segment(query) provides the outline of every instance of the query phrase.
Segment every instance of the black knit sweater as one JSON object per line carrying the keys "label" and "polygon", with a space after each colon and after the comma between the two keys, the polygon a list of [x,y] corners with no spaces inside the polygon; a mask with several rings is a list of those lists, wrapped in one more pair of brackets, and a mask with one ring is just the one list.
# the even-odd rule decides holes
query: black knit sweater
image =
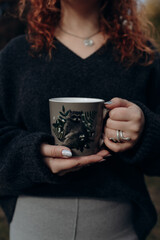
{"label": "black knit sweater", "polygon": [[[134,225],[139,239],[144,239],[155,224],[157,219],[157,215],[148,193],[144,180],[144,174],[155,176],[160,176],[160,80],[160,57],[158,52],[153,64],[145,67],[138,64],[134,64],[128,70],[121,64],[115,61],[113,55],[114,47],[111,41],[84,60],[55,38],[56,49],[52,49],[53,57],[51,61],[48,60],[47,55],[44,51],[41,57],[32,57],[28,54],[29,44],[24,35],[12,39],[0,53],[0,202],[10,224],[13,215],[17,198],[20,194],[35,196],[89,196],[112,199],[128,200],[132,201],[134,209]],[[95,164],[75,172],[67,173],[66,175],[60,176],[53,174],[45,164],[40,153],[40,144],[44,142],[54,145],[54,138],[51,136],[48,99],[54,97],[86,97],[101,98],[107,101],[114,97],[120,97],[136,103],[143,111],[146,119],[144,131],[138,143],[130,150],[119,153],[114,153],[107,161]]]}

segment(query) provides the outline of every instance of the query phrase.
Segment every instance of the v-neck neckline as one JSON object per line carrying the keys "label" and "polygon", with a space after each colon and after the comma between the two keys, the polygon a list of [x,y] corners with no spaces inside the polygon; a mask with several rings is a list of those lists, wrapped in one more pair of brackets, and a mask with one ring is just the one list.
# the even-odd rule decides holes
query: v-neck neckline
{"label": "v-neck neckline", "polygon": [[95,51],[88,56],[89,57],[83,58],[76,53],[67,46],[54,36],[54,39],[56,42],[57,43],[65,50],[69,53],[73,55],[75,57],[83,62],[85,62],[91,59],[96,55],[99,53],[100,53],[100,51],[106,48],[109,44],[110,42],[111,44],[111,39],[109,38],[106,43],[102,45]]}

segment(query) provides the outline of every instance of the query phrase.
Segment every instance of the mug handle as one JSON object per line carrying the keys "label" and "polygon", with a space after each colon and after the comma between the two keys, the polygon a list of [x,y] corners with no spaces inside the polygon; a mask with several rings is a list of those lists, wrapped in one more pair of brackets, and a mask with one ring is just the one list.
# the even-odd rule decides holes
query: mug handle
{"label": "mug handle", "polygon": [[103,121],[102,128],[102,132],[100,140],[99,148],[101,149],[103,145],[106,149],[107,148],[105,144],[103,143],[103,139],[104,127],[106,123],[106,119],[107,120],[109,116],[109,111],[111,111],[104,106],[103,111]]}

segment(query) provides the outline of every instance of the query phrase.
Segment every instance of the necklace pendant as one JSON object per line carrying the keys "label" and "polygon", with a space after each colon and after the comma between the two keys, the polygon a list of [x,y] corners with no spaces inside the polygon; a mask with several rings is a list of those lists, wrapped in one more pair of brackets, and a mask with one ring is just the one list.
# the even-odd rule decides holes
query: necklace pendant
{"label": "necklace pendant", "polygon": [[94,41],[91,39],[85,39],[84,41],[84,45],[87,46],[93,46],[94,45]]}

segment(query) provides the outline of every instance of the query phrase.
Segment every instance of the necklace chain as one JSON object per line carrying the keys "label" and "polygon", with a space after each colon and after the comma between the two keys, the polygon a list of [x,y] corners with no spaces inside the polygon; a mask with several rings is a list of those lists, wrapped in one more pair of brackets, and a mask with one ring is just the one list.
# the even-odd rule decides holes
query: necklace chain
{"label": "necklace chain", "polygon": [[72,36],[77,37],[77,38],[86,40],[92,37],[100,32],[100,30],[99,30],[93,34],[87,37],[80,37],[74,34],[70,33],[66,31],[62,28],[59,26],[60,29],[65,33]]}

